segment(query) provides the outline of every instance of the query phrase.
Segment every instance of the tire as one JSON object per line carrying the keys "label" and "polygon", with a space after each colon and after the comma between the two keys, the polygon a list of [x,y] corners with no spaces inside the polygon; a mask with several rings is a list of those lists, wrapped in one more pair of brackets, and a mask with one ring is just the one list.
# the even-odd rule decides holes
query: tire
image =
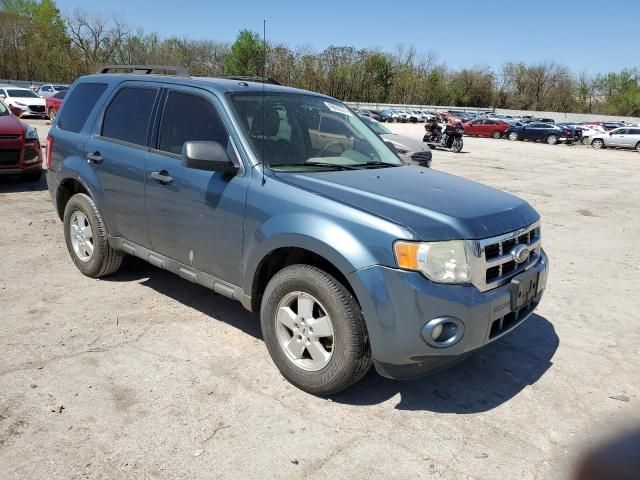
{"label": "tire", "polygon": [[51,108],[50,108],[48,112],[48,117],[51,122],[53,122],[55,118],[56,114],[56,113],[55,109]]}
{"label": "tire", "polygon": [[28,182],[39,182],[42,176],[42,169],[38,169],[35,171],[31,171],[27,173],[22,174],[22,179],[23,179]]}
{"label": "tire", "polygon": [[[302,390],[314,395],[324,396],[334,394],[347,388],[362,378],[373,364],[364,317],[356,300],[346,288],[332,276],[316,267],[298,264],[281,269],[269,282],[263,296],[261,308],[261,325],[264,340],[270,355],[282,375],[291,383]],[[323,328],[324,332],[331,331],[331,337],[324,335],[313,337],[318,334],[310,326],[317,323],[305,322],[305,317],[317,322],[317,317],[328,319],[331,329]],[[313,303],[304,310],[313,314],[300,318],[298,306],[301,298]],[[315,354],[304,345],[318,345],[323,348],[322,356],[318,356],[318,346],[314,347]],[[293,343],[295,353],[287,347]],[[284,323],[289,323],[292,328],[286,327]],[[325,343],[320,344],[321,338]],[[288,308],[290,315],[286,314]]]}
{"label": "tire", "polygon": [[589,143],[589,139],[590,138],[586,137],[584,138],[583,138],[581,142],[583,146],[584,145],[588,145]]}
{"label": "tire", "polygon": [[549,135],[546,139],[546,143],[550,145],[556,145],[558,142],[558,137],[555,135]]}
{"label": "tire", "polygon": [[497,131],[492,132],[491,137],[495,139],[500,139],[502,137],[502,133],[500,131],[496,130]]}
{"label": "tire", "polygon": [[637,145],[636,143],[635,150],[640,153],[640,143],[639,141]]}
{"label": "tire", "polygon": [[508,136],[509,140],[513,141],[517,141],[519,138],[518,133],[516,132],[510,132]]}
{"label": "tire", "polygon": [[461,152],[461,151],[463,147],[463,139],[461,138],[457,138],[456,140],[455,138],[452,144],[452,149],[451,147],[452,152],[457,153]]}
{"label": "tire", "polygon": [[604,141],[598,137],[591,142],[591,146],[596,149],[601,149],[605,148]]}
{"label": "tire", "polygon": [[[108,234],[100,213],[93,199],[85,194],[75,194],[67,203],[63,216],[65,240],[70,255],[77,268],[85,275],[92,278],[98,278],[115,273],[121,266],[123,257],[122,253],[111,248],[108,243]],[[71,231],[78,229],[78,221],[84,218],[84,240],[80,241]],[[92,246],[90,256],[81,257],[79,251],[88,252],[87,239]]]}

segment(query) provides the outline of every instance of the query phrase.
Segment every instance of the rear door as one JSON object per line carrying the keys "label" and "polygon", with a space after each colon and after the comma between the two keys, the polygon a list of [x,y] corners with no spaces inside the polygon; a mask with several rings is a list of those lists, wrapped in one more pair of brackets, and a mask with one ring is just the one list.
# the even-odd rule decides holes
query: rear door
{"label": "rear door", "polygon": [[124,238],[148,248],[150,243],[146,227],[145,194],[145,164],[149,150],[148,145],[151,132],[151,119],[153,110],[161,89],[158,83],[144,82],[123,82],[111,95],[94,130],[94,134],[86,141],[84,148],[87,160],[94,170],[99,181],[104,198],[103,208],[108,209],[111,217],[110,235]]}
{"label": "rear door", "polygon": [[[174,260],[236,285],[240,285],[242,259],[244,212],[249,173],[244,167],[235,146],[238,142],[218,99],[210,92],[196,88],[173,86],[168,87],[161,102],[153,142],[154,147],[149,154],[146,171],[146,203],[149,231],[153,250]],[[236,175],[185,168],[181,163],[181,154],[183,146],[186,141],[215,141],[225,147],[230,157],[242,167]]]}

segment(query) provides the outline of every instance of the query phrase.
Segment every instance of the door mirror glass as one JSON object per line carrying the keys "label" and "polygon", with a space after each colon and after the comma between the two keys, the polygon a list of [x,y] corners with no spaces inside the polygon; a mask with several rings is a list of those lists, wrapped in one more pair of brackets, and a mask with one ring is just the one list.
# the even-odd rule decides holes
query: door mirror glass
{"label": "door mirror glass", "polygon": [[211,141],[189,141],[184,143],[182,151],[182,165],[188,168],[209,171],[215,171],[232,174],[236,174],[239,169],[230,158],[226,150],[220,143]]}

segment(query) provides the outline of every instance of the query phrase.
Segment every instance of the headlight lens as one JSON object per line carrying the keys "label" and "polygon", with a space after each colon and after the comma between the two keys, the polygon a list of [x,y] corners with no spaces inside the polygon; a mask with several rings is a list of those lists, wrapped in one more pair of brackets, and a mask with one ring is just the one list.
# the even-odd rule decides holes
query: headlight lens
{"label": "headlight lens", "polygon": [[25,130],[25,139],[28,140],[34,140],[38,139],[38,137],[37,130],[33,127],[29,125],[28,124]]}
{"label": "headlight lens", "polygon": [[396,259],[400,268],[419,271],[432,281],[440,283],[469,283],[471,279],[471,273],[467,255],[467,251],[463,240],[439,242],[409,242],[399,241],[394,244]]}
{"label": "headlight lens", "polygon": [[26,104],[18,101],[14,102],[16,104],[14,105],[23,106],[27,106]]}

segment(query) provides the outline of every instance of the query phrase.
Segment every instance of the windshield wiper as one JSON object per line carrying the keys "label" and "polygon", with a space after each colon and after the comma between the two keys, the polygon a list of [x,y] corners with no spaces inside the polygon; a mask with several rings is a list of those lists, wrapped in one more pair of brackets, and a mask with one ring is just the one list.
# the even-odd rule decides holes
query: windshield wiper
{"label": "windshield wiper", "polygon": [[294,163],[284,164],[273,164],[269,165],[270,168],[289,167],[301,167],[308,166],[317,167],[332,168],[340,170],[352,170],[359,169],[355,166],[337,164],[326,162],[306,162],[301,164]]}
{"label": "windshield wiper", "polygon": [[401,166],[402,165],[397,165],[384,162],[376,161],[369,161],[364,164],[358,164],[357,167],[368,168],[384,168]]}

